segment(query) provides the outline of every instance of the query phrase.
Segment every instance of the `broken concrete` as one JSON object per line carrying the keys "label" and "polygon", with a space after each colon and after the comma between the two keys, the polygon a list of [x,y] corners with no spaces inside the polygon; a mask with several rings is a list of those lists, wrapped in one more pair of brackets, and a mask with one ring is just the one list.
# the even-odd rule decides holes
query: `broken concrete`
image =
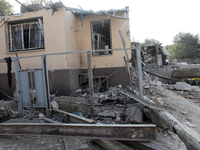
{"label": "broken concrete", "polygon": [[8,117],[17,117],[18,115],[18,106],[17,102],[13,100],[9,101],[0,100],[0,112],[1,118]]}
{"label": "broken concrete", "polygon": [[162,82],[158,81],[156,83],[157,86],[162,86]]}
{"label": "broken concrete", "polygon": [[139,108],[138,106],[132,106],[128,108],[126,115],[127,115],[126,120],[127,123],[143,123],[143,118],[142,113]]}
{"label": "broken concrete", "polygon": [[162,97],[160,97],[155,100],[158,104],[163,105],[164,103],[162,99]]}
{"label": "broken concrete", "polygon": [[150,120],[159,127],[163,129],[168,129],[169,127],[167,124],[160,119],[158,117],[153,111],[147,108],[145,108],[144,111],[145,114],[148,119]]}
{"label": "broken concrete", "polygon": [[9,113],[6,108],[5,105],[4,100],[1,100],[0,103],[0,113],[3,117],[7,117],[9,114]]}
{"label": "broken concrete", "polygon": [[82,91],[81,89],[78,89],[74,92],[79,93],[83,92]]}
{"label": "broken concrete", "polygon": [[115,141],[100,140],[93,140],[105,149],[108,150],[133,150],[133,149],[119,142]]}
{"label": "broken concrete", "polygon": [[192,92],[200,92],[200,90],[199,86],[192,86],[191,89]]}
{"label": "broken concrete", "polygon": [[[146,146],[151,150],[187,150],[187,149],[183,141],[181,141],[181,139],[171,130],[163,130],[160,128],[158,128],[157,136],[157,140],[156,141],[148,142],[141,142],[139,143]],[[141,147],[141,144],[140,146],[139,144],[140,147],[136,147],[138,148],[142,148]]]}
{"label": "broken concrete", "polygon": [[89,111],[87,110],[89,110],[89,106],[87,100],[84,98],[79,97],[63,96],[59,96],[61,97],[56,97],[52,100],[55,101],[58,103],[60,109],[61,109],[68,112],[84,112],[86,115]]}
{"label": "broken concrete", "polygon": [[59,106],[57,102],[56,101],[52,101],[51,104],[52,108],[56,110],[60,109],[59,108]]}
{"label": "broken concrete", "polygon": [[66,149],[69,150],[84,149],[89,149],[90,148],[88,144],[86,143],[89,142],[83,139],[74,138],[70,137],[66,137],[64,138],[63,139],[64,143],[65,141]]}
{"label": "broken concrete", "polygon": [[191,85],[188,84],[184,82],[176,82],[176,84],[174,86],[176,90],[189,91],[193,90],[192,89]]}
{"label": "broken concrete", "polygon": [[155,86],[157,84],[155,82],[151,81],[149,82],[149,86]]}
{"label": "broken concrete", "polygon": [[115,118],[120,116],[120,113],[117,111],[108,110],[98,113],[98,116],[108,117]]}

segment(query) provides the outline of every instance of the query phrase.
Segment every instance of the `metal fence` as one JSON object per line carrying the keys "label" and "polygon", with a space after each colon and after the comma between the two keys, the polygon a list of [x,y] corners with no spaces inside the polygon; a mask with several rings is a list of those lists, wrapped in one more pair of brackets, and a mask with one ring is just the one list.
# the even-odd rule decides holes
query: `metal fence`
{"label": "metal fence", "polygon": [[[24,108],[37,107],[37,100],[36,105],[31,106],[29,100],[31,99],[29,95],[29,89],[35,89],[35,95],[38,101],[39,103],[44,101],[38,99],[40,97],[40,93],[46,98],[45,102],[48,101],[48,104],[45,105],[47,109],[47,114],[50,107],[50,93],[56,96],[66,96],[77,93],[75,91],[81,88],[81,91],[85,90],[82,94],[88,93],[88,99],[90,99],[91,115],[92,117],[94,114],[94,97],[93,95],[95,91],[99,92],[103,91],[108,90],[108,86],[124,84],[124,86],[129,84],[130,76],[127,72],[129,68],[128,66],[128,62],[122,55],[122,59],[125,61],[123,65],[116,68],[107,68],[103,69],[99,68],[95,68],[96,63],[92,63],[92,50],[87,51],[77,51],[73,52],[53,53],[49,54],[39,55],[20,57],[14,59],[15,63],[15,71],[17,82],[17,87],[19,92],[17,93],[19,97],[20,106],[21,110]],[[87,60],[78,62],[68,61],[73,59],[80,58],[80,53],[85,53]],[[74,69],[74,63],[84,63],[84,68],[79,67]],[[30,70],[33,70],[34,72],[33,82],[35,82],[35,87],[31,82]],[[105,51],[123,51],[125,49],[109,49]],[[106,49],[96,50],[97,51],[104,51]],[[24,64],[29,63],[24,69],[24,66]],[[131,50],[135,48],[127,48],[127,50]],[[37,87],[43,86],[42,90]],[[23,115],[23,111],[21,111],[21,116]],[[37,61],[41,63],[33,63]],[[18,67],[22,65],[22,68]],[[33,87],[29,86],[33,85]],[[44,107],[43,105],[40,107]]]}
{"label": "metal fence", "polygon": [[13,99],[14,96],[13,95],[15,91],[16,87],[15,77],[14,68],[14,62],[9,58],[5,58],[4,60],[0,60],[0,100],[6,100]]}

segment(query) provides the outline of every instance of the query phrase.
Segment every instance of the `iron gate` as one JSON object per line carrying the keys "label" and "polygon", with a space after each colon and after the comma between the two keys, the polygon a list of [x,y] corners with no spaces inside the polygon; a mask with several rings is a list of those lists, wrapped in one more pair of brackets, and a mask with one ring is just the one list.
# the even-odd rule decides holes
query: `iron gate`
{"label": "iron gate", "polygon": [[14,58],[15,68],[15,72],[17,87],[17,95],[19,103],[19,115],[22,116],[24,115],[24,109],[37,108],[46,108],[46,115],[49,116],[50,116],[51,109],[50,102],[49,84],[48,79],[48,72],[46,60],[46,56],[41,56],[42,62],[42,66],[41,68],[37,68],[21,69],[20,67],[18,58]]}

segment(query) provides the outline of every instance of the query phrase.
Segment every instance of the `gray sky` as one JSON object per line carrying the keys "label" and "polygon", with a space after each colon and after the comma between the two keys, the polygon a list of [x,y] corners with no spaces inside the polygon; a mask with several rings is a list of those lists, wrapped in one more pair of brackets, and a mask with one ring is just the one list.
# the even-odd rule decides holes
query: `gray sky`
{"label": "gray sky", "polygon": [[[63,3],[67,6],[79,8],[79,4],[83,9],[96,11],[100,10],[119,9],[126,7],[124,6],[129,6],[130,10],[130,22],[131,38],[137,40],[135,41],[143,42],[145,38],[153,38],[159,41],[165,45],[172,44],[173,38],[177,33],[182,32],[189,32],[193,34],[200,34],[200,22],[199,18],[200,14],[200,1],[198,0],[139,0],[124,0],[120,1],[114,0],[102,0],[98,1],[94,0],[63,0]],[[14,7],[15,13],[19,13],[20,9],[20,5],[14,0],[8,0]],[[20,0],[20,2],[25,3],[27,0]],[[55,1],[57,0],[52,0]]]}

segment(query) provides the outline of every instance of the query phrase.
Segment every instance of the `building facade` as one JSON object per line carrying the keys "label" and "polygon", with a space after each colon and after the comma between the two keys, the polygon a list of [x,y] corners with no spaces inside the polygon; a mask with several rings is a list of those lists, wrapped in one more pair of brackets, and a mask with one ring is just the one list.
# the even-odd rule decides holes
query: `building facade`
{"label": "building facade", "polygon": [[[53,9],[46,9],[30,12],[26,12],[22,14],[4,16],[4,20],[9,20],[0,29],[0,59],[4,59],[6,57],[16,57],[17,52],[18,57],[22,57],[55,53],[69,52],[93,50],[92,55],[92,65],[94,69],[94,76],[108,76],[119,68],[123,67],[117,74],[109,78],[108,83],[109,86],[113,86],[119,84],[126,86],[128,82],[126,70],[124,66],[124,61],[125,51],[94,52],[98,49],[116,49],[123,48],[120,35],[119,30],[126,20],[104,15],[85,13],[67,10],[66,7],[57,7],[56,11]],[[77,53],[79,54],[59,55],[52,55],[47,57],[48,66],[50,81],[52,88],[51,92],[54,93],[58,88],[71,87],[76,88],[72,85],[79,85],[79,81],[80,73],[87,73],[87,53]],[[35,57],[34,58],[24,59],[20,59],[20,64],[23,69],[32,68],[36,68],[41,66],[41,60]],[[129,20],[124,26],[122,31],[127,48],[130,48],[130,35]],[[124,13],[129,11],[125,10],[116,10],[115,15],[124,17]],[[131,56],[131,51],[127,51],[130,58]]]}

